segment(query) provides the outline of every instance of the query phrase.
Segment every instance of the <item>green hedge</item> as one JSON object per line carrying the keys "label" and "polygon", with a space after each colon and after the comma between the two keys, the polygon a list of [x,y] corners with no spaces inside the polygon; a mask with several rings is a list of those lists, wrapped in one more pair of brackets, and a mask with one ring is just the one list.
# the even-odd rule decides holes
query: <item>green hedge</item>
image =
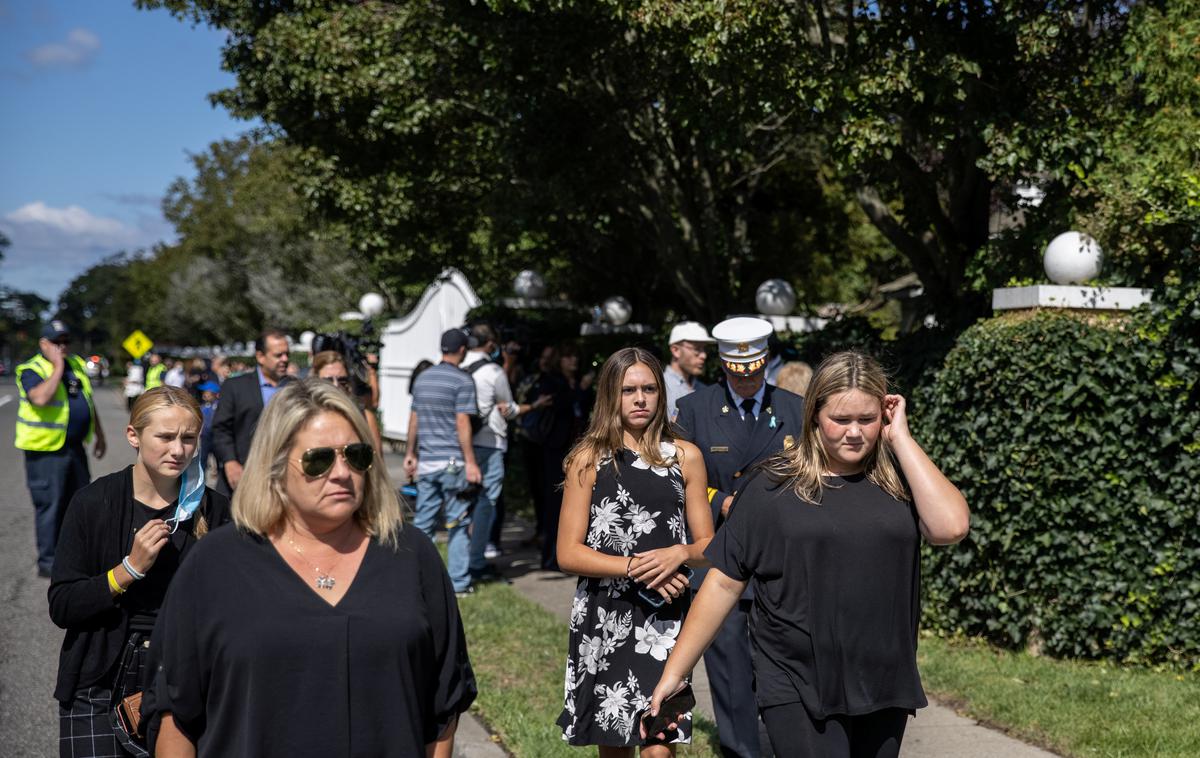
{"label": "green hedge", "polygon": [[962,489],[973,511],[971,535],[959,546],[929,549],[923,566],[925,625],[941,632],[979,636],[1009,647],[1029,646],[1056,656],[1099,658],[1200,669],[1200,346],[1200,288],[1178,285],[1159,297],[1165,304],[1125,317],[1085,317],[1053,312],[998,317],[971,327],[961,335],[934,379],[914,397],[916,433],[933,458]]}

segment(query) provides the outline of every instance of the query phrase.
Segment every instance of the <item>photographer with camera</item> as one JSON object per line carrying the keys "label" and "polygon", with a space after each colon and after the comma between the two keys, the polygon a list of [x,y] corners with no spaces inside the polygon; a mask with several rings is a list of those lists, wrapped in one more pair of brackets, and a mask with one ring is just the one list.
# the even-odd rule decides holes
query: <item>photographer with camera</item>
{"label": "photographer with camera", "polygon": [[371,401],[372,397],[371,387],[363,382],[361,394],[354,392],[355,384],[349,372],[345,357],[335,350],[325,350],[314,354],[312,361],[310,374],[333,384],[353,398],[362,411],[372,438],[372,442],[378,454],[382,455],[383,451],[381,430]]}

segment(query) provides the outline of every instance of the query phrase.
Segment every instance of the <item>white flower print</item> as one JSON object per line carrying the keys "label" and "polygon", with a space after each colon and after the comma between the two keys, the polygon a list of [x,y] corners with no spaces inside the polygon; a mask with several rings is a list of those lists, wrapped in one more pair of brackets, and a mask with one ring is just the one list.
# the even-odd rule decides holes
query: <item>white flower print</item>
{"label": "white flower print", "polygon": [[569,621],[569,627],[571,631],[575,631],[579,629],[586,617],[589,595],[581,585],[577,590],[572,603],[572,608]]}
{"label": "white flower print", "polygon": [[589,532],[601,535],[607,534],[621,523],[622,517],[619,511],[620,506],[624,504],[619,501],[615,502],[606,497],[598,503],[593,505],[591,509],[591,523]]}
{"label": "white flower print", "polygon": [[580,664],[584,666],[589,674],[594,675],[600,670],[604,670],[602,656],[604,645],[603,639],[599,636],[591,637],[583,635],[578,650]]}
{"label": "white flower print", "polygon": [[618,682],[613,687],[600,683],[595,686],[595,694],[601,696],[599,719],[600,723],[607,728],[619,728],[626,719],[629,705],[629,690],[625,684]]}
{"label": "white flower print", "polygon": [[668,528],[672,536],[677,540],[679,544],[687,544],[686,533],[683,521],[679,514],[671,516],[668,521]]}
{"label": "white flower print", "polygon": [[657,621],[656,616],[651,615],[644,625],[634,630],[637,641],[635,651],[640,654],[648,654],[656,660],[665,661],[675,643],[680,626],[679,621]]}
{"label": "white flower print", "polygon": [[629,589],[632,583],[630,579],[625,577],[618,578],[604,578],[599,581],[599,586],[603,589],[607,590],[608,597],[613,598],[619,597]]}
{"label": "white flower print", "polygon": [[649,470],[658,476],[663,477],[673,472],[678,474],[679,466],[676,457],[677,452],[676,448],[671,442],[660,442],[660,453],[667,464],[666,466],[654,466],[643,460],[641,456],[635,453],[633,462],[632,463],[633,467],[644,470]]}
{"label": "white flower print", "polygon": [[661,512],[655,512],[652,514],[645,510],[639,509],[630,514],[630,529],[632,533],[641,535],[648,534],[653,531],[656,525],[655,518],[659,516]]}

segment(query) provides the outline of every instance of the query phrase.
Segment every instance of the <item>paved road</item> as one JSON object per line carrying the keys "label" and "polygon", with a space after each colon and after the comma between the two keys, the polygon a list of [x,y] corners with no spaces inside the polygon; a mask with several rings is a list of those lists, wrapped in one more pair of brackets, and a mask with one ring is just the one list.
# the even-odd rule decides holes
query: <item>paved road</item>
{"label": "paved road", "polygon": [[[52,696],[63,633],[48,618],[46,592],[49,580],[37,577],[33,509],[25,483],[23,454],[12,446],[17,404],[15,386],[11,377],[0,377],[0,496],[0,758],[52,758],[57,756],[57,705]],[[123,399],[114,386],[97,390],[96,404],[109,443],[109,451],[103,460],[89,460],[93,479],[118,470],[134,462],[134,456],[123,435],[128,418]],[[504,753],[491,740],[485,728],[469,715],[461,724],[455,749],[458,758],[503,758]]]}
{"label": "paved road", "polygon": [[[7,756],[57,756],[57,705],[52,696],[63,632],[49,622],[46,595],[49,579],[37,578],[33,509],[25,483],[23,454],[12,446],[17,406],[16,389],[11,376],[2,378],[0,388],[0,490],[0,754]],[[110,447],[105,459],[89,461],[93,478],[118,470],[135,460],[122,435],[126,420],[122,398],[114,390],[100,389],[97,395],[98,408]]]}

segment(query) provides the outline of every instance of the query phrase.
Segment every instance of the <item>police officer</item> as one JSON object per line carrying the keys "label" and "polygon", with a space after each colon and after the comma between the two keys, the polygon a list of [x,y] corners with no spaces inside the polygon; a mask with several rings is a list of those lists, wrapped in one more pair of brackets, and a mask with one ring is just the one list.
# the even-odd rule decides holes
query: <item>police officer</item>
{"label": "police officer", "polygon": [[25,451],[27,485],[36,511],[36,533],[39,576],[50,577],[58,535],[68,505],[75,491],[90,483],[90,476],[84,444],[95,436],[94,455],[101,459],[106,449],[105,437],[93,403],[92,390],[83,359],[69,353],[70,335],[63,322],[54,320],[44,328],[39,343],[40,353],[18,366],[16,375],[20,401],[16,425],[16,447]]}
{"label": "police officer", "polygon": [[[766,383],[765,369],[769,359],[768,340],[774,327],[762,318],[735,317],[718,324],[712,329],[723,371],[723,381],[697,390],[679,400],[677,422],[685,437],[700,447],[708,474],[708,495],[716,527],[720,528],[730,508],[740,480],[748,474],[752,466],[794,443],[803,423],[803,400],[799,396]],[[752,667],[748,624],[753,595],[748,589],[726,620],[704,657],[724,756],[759,756],[760,750],[758,715],[753,688]],[[706,572],[700,570],[693,579],[693,588],[698,590]]]}
{"label": "police officer", "polygon": [[149,366],[146,372],[145,383],[145,389],[149,390],[162,385],[166,368],[160,355],[156,352],[149,354]]}

